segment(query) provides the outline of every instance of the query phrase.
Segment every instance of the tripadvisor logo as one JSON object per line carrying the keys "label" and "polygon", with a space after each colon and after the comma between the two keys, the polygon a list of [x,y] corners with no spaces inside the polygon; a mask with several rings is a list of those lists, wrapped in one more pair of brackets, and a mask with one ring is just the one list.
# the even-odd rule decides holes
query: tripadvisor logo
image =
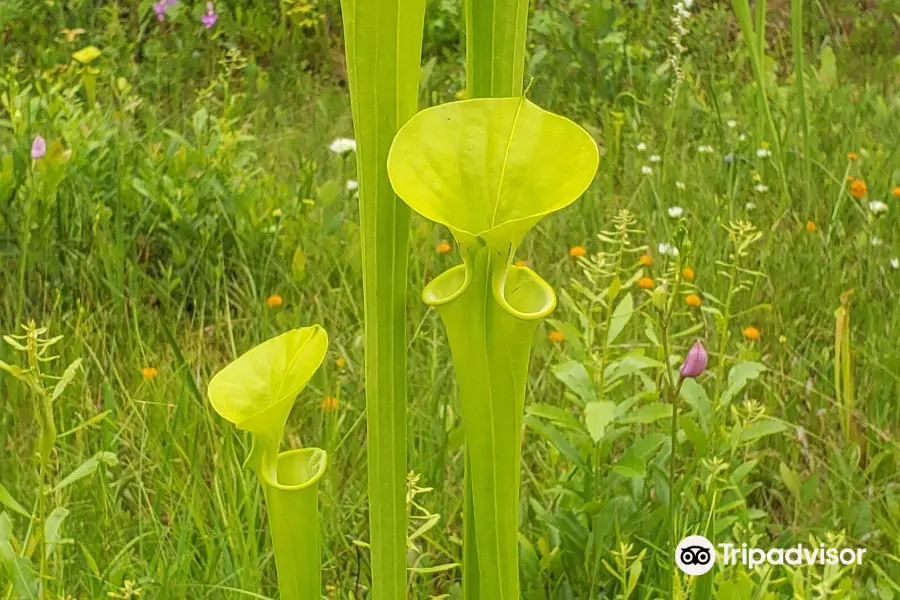
{"label": "tripadvisor logo", "polygon": [[860,565],[867,550],[863,548],[826,548],[823,544],[811,548],[801,544],[788,548],[777,548],[766,550],[760,548],[750,547],[746,544],[723,543],[718,545],[719,552],[705,536],[693,535],[683,539],[676,548],[676,563],[683,572],[690,575],[702,575],[711,570],[716,561],[717,554],[721,555],[723,565],[727,566],[740,564],[752,569],[763,564],[776,565]]}

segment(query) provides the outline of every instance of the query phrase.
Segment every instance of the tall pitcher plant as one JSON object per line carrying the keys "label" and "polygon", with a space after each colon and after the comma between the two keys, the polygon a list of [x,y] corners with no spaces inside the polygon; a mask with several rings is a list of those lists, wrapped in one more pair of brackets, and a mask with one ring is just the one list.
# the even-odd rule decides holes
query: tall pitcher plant
{"label": "tall pitcher plant", "polygon": [[416,112],[425,6],[425,0],[341,0],[352,109],[357,148],[364,277],[365,351],[370,536],[374,600],[400,600],[406,596],[406,545],[407,541],[406,486],[406,374],[406,304],[409,209],[393,194],[385,166],[392,139],[400,127]]}
{"label": "tall pitcher plant", "polygon": [[543,217],[574,202],[589,186],[598,166],[598,148],[591,136],[570,120],[547,112],[522,97],[460,101],[422,111],[402,128],[395,139],[388,160],[388,171],[396,193],[417,212],[449,228],[460,248],[464,263],[447,271],[425,286],[422,300],[437,309],[445,325],[459,385],[465,433],[467,471],[464,553],[464,589],[467,600],[519,600],[517,521],[520,477],[520,448],[526,381],[532,341],[539,322],[553,310],[557,300],[552,288],[530,269],[511,265],[514,253],[528,231]]}
{"label": "tall pitcher plant", "polygon": [[298,394],[305,387],[324,359],[328,342],[326,332],[319,325],[293,330],[269,340],[245,353],[214,376],[209,385],[208,396],[217,413],[240,429],[252,433],[252,447],[245,465],[254,470],[263,486],[274,549],[281,600],[320,600],[322,596],[321,575],[321,548],[318,503],[318,484],[326,469],[327,457],[325,451],[317,448],[304,448],[278,452],[285,425]]}

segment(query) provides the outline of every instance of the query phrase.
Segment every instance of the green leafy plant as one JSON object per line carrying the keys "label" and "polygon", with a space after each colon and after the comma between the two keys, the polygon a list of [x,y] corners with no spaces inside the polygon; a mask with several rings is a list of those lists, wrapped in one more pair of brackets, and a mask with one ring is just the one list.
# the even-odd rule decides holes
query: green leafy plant
{"label": "green leafy plant", "polygon": [[405,597],[406,574],[406,454],[407,348],[405,319],[409,226],[409,209],[393,194],[385,166],[393,135],[416,112],[425,5],[425,0],[342,0],[347,61],[355,135],[357,140],[366,332],[365,355],[368,443],[369,505],[374,600],[395,600]]}
{"label": "green leafy plant", "polygon": [[464,588],[468,599],[519,599],[517,532],[521,427],[531,340],[540,321],[556,306],[556,297],[549,285],[528,268],[510,265],[514,252],[528,231],[544,216],[575,201],[590,184],[599,162],[597,145],[585,131],[567,119],[545,111],[523,98],[467,100],[429,109],[414,117],[397,135],[388,158],[388,170],[396,193],[418,213],[449,228],[459,245],[465,264],[451,268],[426,286],[422,300],[438,310],[446,326],[460,390],[466,442],[466,481],[464,561]]}
{"label": "green leafy plant", "polygon": [[290,331],[267,341],[245,353],[214,376],[209,385],[208,394],[214,409],[224,418],[252,435],[252,449],[245,464],[255,471],[264,488],[276,560],[281,598],[285,600],[319,600],[321,596],[321,549],[318,504],[318,484],[326,469],[327,454],[319,448],[304,448],[278,453],[286,422],[298,394],[307,384],[323,361],[328,345],[327,334],[320,326],[311,326]]}

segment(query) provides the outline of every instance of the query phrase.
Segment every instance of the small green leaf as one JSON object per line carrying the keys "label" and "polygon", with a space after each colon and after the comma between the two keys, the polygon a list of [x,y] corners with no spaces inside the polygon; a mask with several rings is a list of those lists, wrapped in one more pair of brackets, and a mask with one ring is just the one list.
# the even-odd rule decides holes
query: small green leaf
{"label": "small green leaf", "polygon": [[75,359],[66,369],[54,388],[51,397],[51,402],[57,400],[62,394],[68,385],[73,381],[78,369],[80,368],[82,361],[81,359]]}
{"label": "small green leaf", "polygon": [[72,54],[72,58],[82,64],[89,64],[101,55],[101,51],[97,48],[93,46],[88,46]]}
{"label": "small green leaf", "polygon": [[616,407],[615,403],[608,401],[600,401],[596,402],[589,402],[585,408],[585,419],[589,433],[595,443],[602,439],[607,425],[613,421]]}
{"label": "small green leaf", "polygon": [[801,501],[801,487],[798,475],[789,467],[784,463],[780,463],[779,470],[782,480],[797,502]]}
{"label": "small green leaf", "polygon": [[722,395],[720,401],[722,405],[727,405],[741,392],[748,382],[759,377],[764,372],[767,370],[765,366],[757,362],[749,361],[736,364],[730,369],[728,377],[729,386]]}
{"label": "small green leaf", "polygon": [[641,479],[645,478],[647,474],[645,461],[635,455],[628,455],[622,457],[613,467],[613,471],[626,477]]}
{"label": "small green leaf", "polygon": [[607,344],[612,344],[628,323],[634,313],[633,298],[631,293],[627,293],[618,304],[615,309],[612,316],[607,337]]}
{"label": "small green leaf", "polygon": [[408,568],[409,573],[410,572],[421,574],[428,574],[439,573],[449,571],[460,567],[460,563],[449,563],[445,564],[428,567],[412,567]]}
{"label": "small green leaf", "polygon": [[8,490],[0,483],[0,503],[17,513],[28,518],[32,518],[30,514],[22,505],[18,503]]}
{"label": "small green leaf", "polygon": [[49,559],[59,543],[64,541],[60,536],[60,532],[62,524],[69,514],[69,510],[64,507],[58,506],[47,517],[44,528],[45,550],[45,556]]}
{"label": "small green leaf", "polygon": [[110,467],[114,467],[118,465],[118,458],[113,452],[102,451],[97,453],[83,463],[57,484],[51,491],[54,493],[74,483],[91,475],[97,471],[102,463]]}
{"label": "small green leaf", "polygon": [[617,420],[618,423],[627,424],[635,423],[644,424],[648,424],[661,419],[672,417],[672,404],[655,403],[642,406],[629,414]]}
{"label": "small green leaf", "polygon": [[555,377],[564,384],[567,388],[573,392],[586,402],[590,402],[598,396],[592,380],[586,369],[582,363],[575,361],[569,361],[553,367],[552,371]]}
{"label": "small green leaf", "polygon": [[5,567],[13,588],[20,598],[27,600],[36,600],[38,585],[29,561],[25,558],[17,555],[11,543],[12,533],[12,524],[7,513],[0,513],[0,561]]}
{"label": "small green leaf", "polygon": [[782,422],[771,419],[765,419],[752,424],[743,431],[740,438],[740,443],[750,443],[764,437],[782,432],[788,429],[788,425]]}

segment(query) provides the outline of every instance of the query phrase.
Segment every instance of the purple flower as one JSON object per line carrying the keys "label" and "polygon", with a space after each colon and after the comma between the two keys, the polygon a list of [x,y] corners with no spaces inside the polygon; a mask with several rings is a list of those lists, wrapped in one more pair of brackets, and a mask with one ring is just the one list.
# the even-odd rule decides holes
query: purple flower
{"label": "purple flower", "polygon": [[153,9],[156,14],[159,21],[161,22],[165,21],[165,17],[166,9],[168,4],[166,0],[162,0],[153,4]]}
{"label": "purple flower", "polygon": [[201,20],[204,26],[208,29],[212,28],[216,24],[218,17],[214,9],[214,2],[207,2],[206,9],[207,7],[207,11],[203,16],[202,14]]}
{"label": "purple flower", "polygon": [[31,155],[32,159],[36,160],[40,159],[45,156],[47,149],[46,140],[40,135],[38,135],[34,138],[31,150]]}
{"label": "purple flower", "polygon": [[708,357],[707,352],[701,342],[697,341],[691,348],[688,353],[684,362],[681,366],[679,371],[682,378],[695,378],[702,374],[707,367]]}

